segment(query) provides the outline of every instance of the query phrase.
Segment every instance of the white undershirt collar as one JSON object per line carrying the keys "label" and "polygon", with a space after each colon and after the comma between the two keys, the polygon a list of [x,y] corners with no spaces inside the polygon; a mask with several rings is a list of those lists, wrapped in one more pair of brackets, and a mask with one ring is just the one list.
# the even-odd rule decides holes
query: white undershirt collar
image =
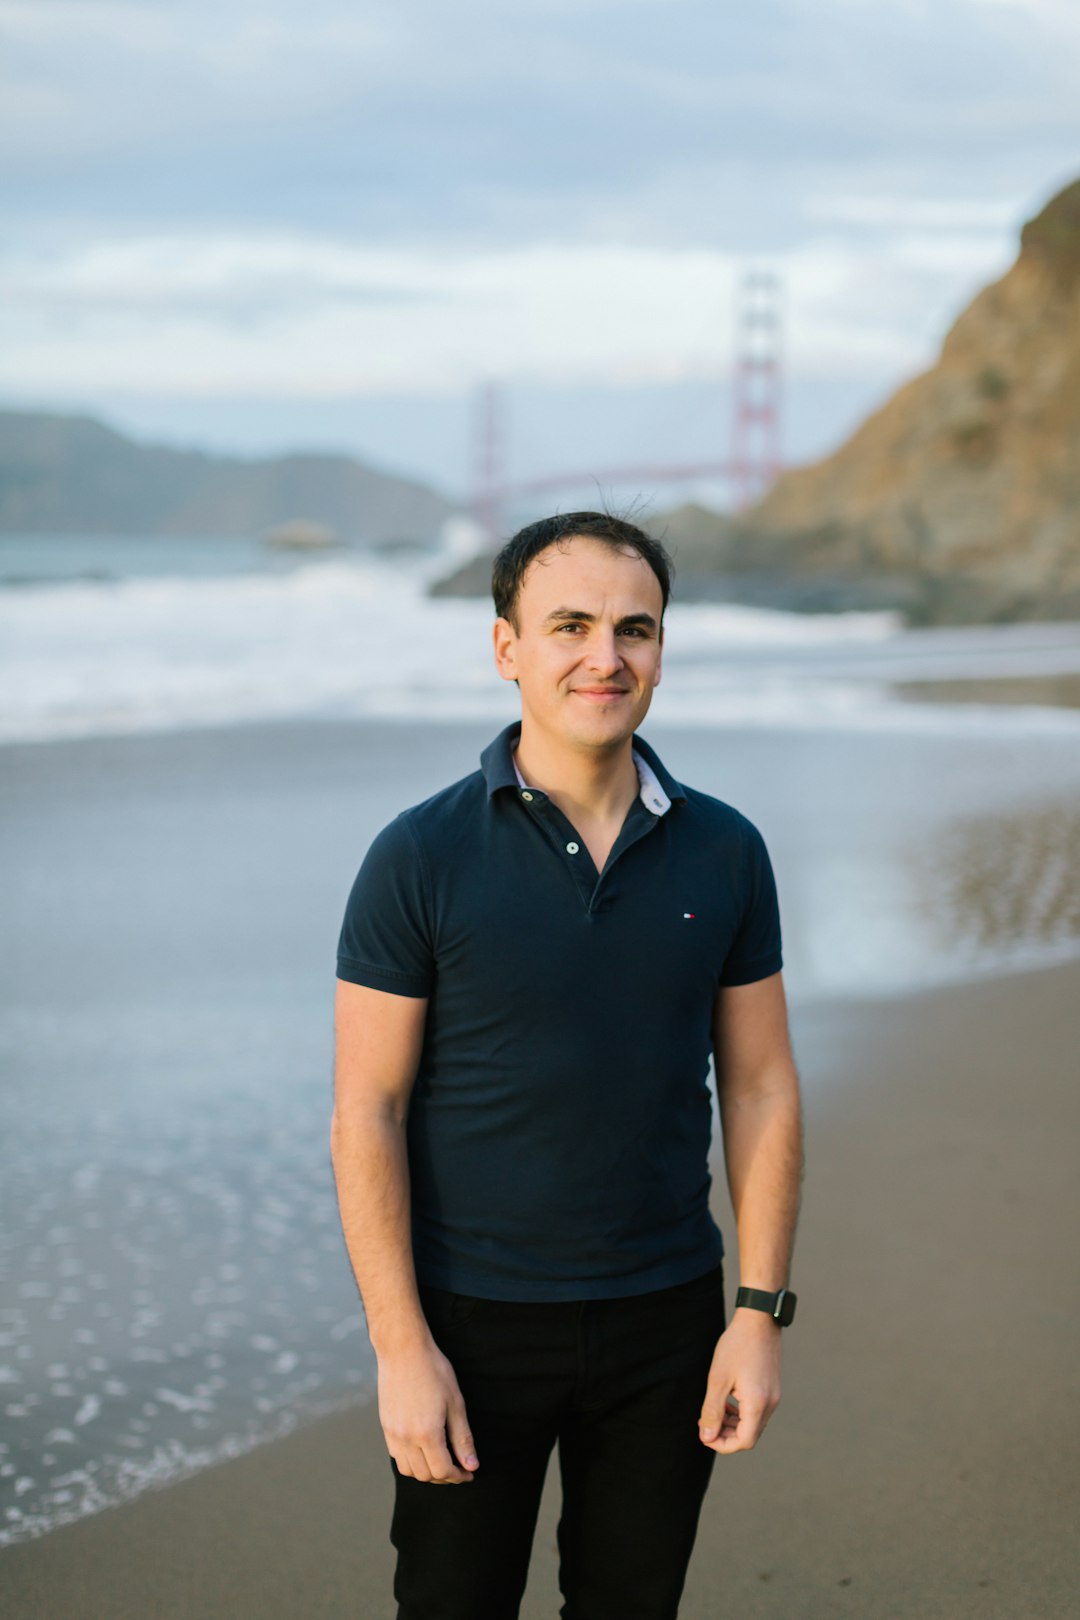
{"label": "white undershirt collar", "polygon": [[[671,809],[671,803],[653,770],[636,750],[632,750],[632,757],[638,775],[640,787],[639,795],[648,810],[655,815],[661,816]],[[517,744],[515,741],[512,745],[512,759],[519,786],[524,791],[529,787],[518,767],[516,755]]]}

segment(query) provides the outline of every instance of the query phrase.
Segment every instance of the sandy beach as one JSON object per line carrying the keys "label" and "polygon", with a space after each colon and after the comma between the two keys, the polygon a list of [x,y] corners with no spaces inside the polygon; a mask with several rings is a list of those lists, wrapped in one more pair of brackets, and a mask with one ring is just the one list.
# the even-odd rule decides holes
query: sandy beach
{"label": "sandy beach", "polygon": [[[763,1620],[870,1620],[1062,1620],[1076,1613],[1077,1401],[1074,1143],[1080,1114],[1075,1033],[1080,965],[1069,964],[915,995],[805,1006],[792,1018],[796,1049],[807,1092],[808,1175],[795,1274],[801,1308],[787,1340],[785,1398],[757,1452],[718,1462],[681,1611],[686,1620],[729,1614]],[[2,1611],[18,1620],[284,1620],[390,1619],[389,1470],[372,1405],[309,1424],[285,1439],[0,1554]],[[559,1611],[553,1547],[557,1497],[551,1470],[523,1620],[550,1620]],[[733,1225],[721,1199],[716,1212],[729,1234]]]}

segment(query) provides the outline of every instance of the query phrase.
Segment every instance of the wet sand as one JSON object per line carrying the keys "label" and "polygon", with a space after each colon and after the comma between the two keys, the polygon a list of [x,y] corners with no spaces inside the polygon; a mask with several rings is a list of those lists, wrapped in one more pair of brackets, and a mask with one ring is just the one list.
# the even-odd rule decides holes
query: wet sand
{"label": "wet sand", "polygon": [[[808,1175],[794,1281],[800,1295],[799,1318],[787,1336],[785,1398],[757,1452],[718,1461],[681,1611],[684,1620],[830,1620],[834,1615],[894,1620],[1053,1620],[1074,1614],[1080,1573],[1077,1551],[1077,1185],[1073,1157],[1080,1107],[1076,1032],[1080,963],[914,995],[800,1007],[792,1020],[797,1054],[807,1085]],[[390,1474],[372,1405],[319,1421],[243,1457],[0,1553],[0,1609],[14,1620],[326,1620],[331,1616],[391,1620]],[[549,1480],[522,1620],[551,1620],[559,1612],[553,1547],[557,1494]],[[717,1212],[727,1234],[733,1227],[721,1198]]]}
{"label": "wet sand", "polygon": [[1080,677],[1072,673],[1030,676],[899,682],[893,688],[895,694],[906,701],[1022,705],[1044,705],[1069,708],[1080,708]]}

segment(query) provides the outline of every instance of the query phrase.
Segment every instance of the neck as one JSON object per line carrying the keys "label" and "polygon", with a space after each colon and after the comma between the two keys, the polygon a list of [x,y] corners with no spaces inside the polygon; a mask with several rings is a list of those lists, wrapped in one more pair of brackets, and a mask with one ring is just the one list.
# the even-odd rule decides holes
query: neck
{"label": "neck", "polygon": [[632,738],[628,737],[606,749],[568,749],[564,742],[554,745],[543,733],[531,730],[526,716],[523,720],[521,735],[516,752],[518,767],[528,783],[544,792],[575,825],[587,822],[620,824],[639,792],[640,785],[632,754]]}

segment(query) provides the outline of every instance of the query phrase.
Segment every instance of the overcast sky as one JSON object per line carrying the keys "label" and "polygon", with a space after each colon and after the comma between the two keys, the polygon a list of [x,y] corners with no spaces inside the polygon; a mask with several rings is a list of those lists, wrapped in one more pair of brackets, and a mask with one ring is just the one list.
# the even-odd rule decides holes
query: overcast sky
{"label": "overcast sky", "polygon": [[783,272],[790,453],[817,453],[898,381],[930,362],[948,324],[974,291],[1012,262],[1019,225],[1080,170],[1080,6],[1072,0],[707,0],[261,0],[0,0],[0,395],[7,404],[99,409],[118,425],[163,437],[252,450],[323,441],[463,485],[469,389],[484,376],[505,378],[515,426],[511,460],[531,472],[559,457],[700,453],[723,433],[723,382],[731,367],[733,287],[749,264]]}

